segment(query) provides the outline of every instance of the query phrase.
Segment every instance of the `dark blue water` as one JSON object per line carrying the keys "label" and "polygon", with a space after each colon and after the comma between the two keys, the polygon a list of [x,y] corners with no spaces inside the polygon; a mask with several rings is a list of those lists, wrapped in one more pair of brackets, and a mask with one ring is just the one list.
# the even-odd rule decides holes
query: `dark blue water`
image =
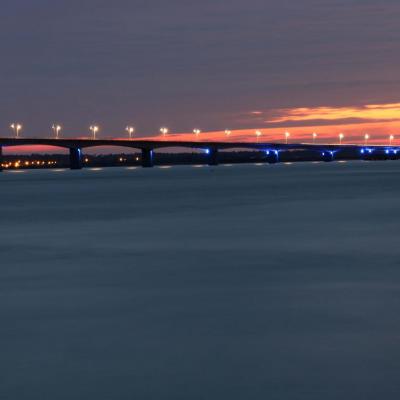
{"label": "dark blue water", "polygon": [[169,169],[140,170],[115,169],[76,171],[37,171],[0,174],[0,258],[0,399],[208,399],[399,399],[400,360],[400,257],[399,235],[400,163],[391,162],[304,164],[268,166],[243,166],[210,168],[176,167]]}

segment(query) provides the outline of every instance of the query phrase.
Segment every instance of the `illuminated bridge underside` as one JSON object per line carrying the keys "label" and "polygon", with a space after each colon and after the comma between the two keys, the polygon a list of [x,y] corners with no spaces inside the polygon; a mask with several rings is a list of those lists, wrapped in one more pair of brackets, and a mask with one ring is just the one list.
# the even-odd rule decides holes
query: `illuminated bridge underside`
{"label": "illuminated bridge underside", "polygon": [[62,148],[69,149],[70,153],[70,163],[71,169],[78,169],[82,168],[82,149],[97,147],[109,147],[113,146],[137,149],[142,152],[142,167],[153,167],[153,151],[157,149],[170,148],[176,148],[201,149],[207,152],[208,156],[208,163],[211,165],[218,165],[218,150],[246,149],[266,152],[267,161],[273,163],[279,161],[279,152],[294,150],[301,151],[314,151],[320,154],[323,161],[333,161],[336,153],[345,150],[359,152],[361,158],[366,154],[378,152],[394,155],[400,154],[399,148],[391,146],[365,146],[346,144],[341,145],[327,144],[289,143],[291,144],[277,143],[221,142],[189,141],[171,141],[106,139],[56,139],[0,138],[0,163],[1,165],[2,151],[3,147],[20,146],[31,146],[35,145],[44,146],[52,146]]}

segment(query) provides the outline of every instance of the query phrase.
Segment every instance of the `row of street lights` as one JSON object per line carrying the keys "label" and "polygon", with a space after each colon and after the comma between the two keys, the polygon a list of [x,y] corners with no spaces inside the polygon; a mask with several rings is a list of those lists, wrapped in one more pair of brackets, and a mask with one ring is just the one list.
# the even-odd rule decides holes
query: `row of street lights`
{"label": "row of street lights", "polygon": [[[19,123],[12,123],[10,126],[11,130],[13,131],[16,138],[20,138],[20,133],[23,128],[23,125]],[[91,125],[89,128],[92,138],[96,140],[97,134],[100,130],[99,125]],[[52,124],[52,130],[56,138],[59,139],[62,126],[58,124]],[[135,132],[135,128],[129,125],[124,129],[128,134],[129,139],[132,139]],[[169,132],[169,129],[166,127],[161,127],[160,130],[161,135],[165,138]],[[200,129],[197,128],[192,131],[198,141],[201,133]],[[261,130],[256,130],[255,133],[256,138],[256,142],[258,143],[262,134]],[[285,143],[288,144],[291,134],[287,131],[284,133]],[[370,135],[365,133],[364,138],[364,142],[367,146],[370,139]],[[312,143],[315,144],[318,136],[314,131],[312,134]],[[338,136],[339,140],[339,144],[341,145],[345,136],[342,132]],[[227,129],[225,131],[225,135],[228,139],[231,135],[232,131]],[[389,135],[389,144],[392,145],[394,139],[394,135]]]}
{"label": "row of street lights", "polygon": [[[290,133],[286,131],[284,134],[285,140],[285,142],[287,145],[290,137]],[[341,145],[345,137],[343,133],[338,134],[339,141],[340,146]],[[365,145],[368,145],[368,142],[370,138],[370,134],[365,134],[364,137],[364,141]],[[316,141],[318,136],[317,133],[313,132],[312,135],[312,142],[314,145]],[[262,135],[261,131],[257,130],[255,133],[257,142],[258,142],[261,135]],[[395,139],[394,135],[390,135],[389,138],[389,144],[392,145],[394,139]]]}
{"label": "row of street lights", "polygon": [[[20,138],[20,133],[23,128],[23,125],[19,123],[11,123],[10,127],[14,134],[16,138]],[[52,124],[52,130],[54,134],[56,139],[60,139],[60,133],[62,129],[62,126],[58,124]],[[92,138],[96,139],[97,134],[100,130],[100,127],[97,125],[91,125],[89,128]],[[124,129],[128,134],[129,139],[132,139],[136,129],[132,126],[128,126]],[[166,137],[170,130],[166,127],[161,127],[160,132],[164,138]],[[201,131],[201,129],[194,129],[193,132],[198,140]],[[232,131],[229,131],[229,135],[230,133]]]}

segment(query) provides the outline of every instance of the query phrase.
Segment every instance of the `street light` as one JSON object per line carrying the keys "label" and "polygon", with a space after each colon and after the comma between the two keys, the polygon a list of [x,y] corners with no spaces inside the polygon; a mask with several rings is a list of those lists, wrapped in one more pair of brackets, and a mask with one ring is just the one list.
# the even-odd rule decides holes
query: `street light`
{"label": "street light", "polygon": [[369,134],[365,134],[364,138],[365,144],[366,146],[368,143],[368,141],[370,137]]}
{"label": "street light", "polygon": [[339,135],[339,145],[343,144],[342,143],[343,137],[344,139],[344,135],[345,134],[341,133]]}
{"label": "street light", "polygon": [[199,138],[199,134],[200,136],[201,130],[199,129],[194,129],[193,132],[195,134],[196,138],[197,141]]}
{"label": "street light", "polygon": [[61,126],[57,124],[53,124],[52,127],[52,129],[55,135],[56,139],[59,139],[59,132],[60,132],[62,128]]}
{"label": "street light", "polygon": [[389,137],[389,145],[391,146],[394,139],[394,137],[395,136],[391,135]]}
{"label": "street light", "polygon": [[99,127],[96,125],[91,125],[90,128],[89,128],[92,133],[93,140],[95,140],[96,139],[96,135],[99,130]]}
{"label": "street light", "polygon": [[260,136],[261,138],[262,132],[258,130],[255,132],[257,144],[259,141]]}
{"label": "street light", "polygon": [[16,138],[19,138],[19,133],[21,130],[22,129],[22,125],[19,123],[12,123],[10,126],[11,130],[12,129],[15,134]]}
{"label": "street light", "polygon": [[286,144],[288,144],[288,140],[290,136],[290,133],[289,132],[285,132],[285,140]]}
{"label": "street light", "polygon": [[226,129],[225,132],[226,137],[229,138],[232,132],[231,131],[231,130]]}
{"label": "street light", "polygon": [[317,137],[317,133],[313,133],[312,135],[313,143],[314,145]]}
{"label": "street light", "polygon": [[163,136],[165,138],[169,131],[170,130],[166,127],[161,127],[160,130],[160,132]]}
{"label": "street light", "polygon": [[132,126],[127,126],[125,129],[128,134],[129,139],[132,139],[132,137],[135,131],[135,128]]}

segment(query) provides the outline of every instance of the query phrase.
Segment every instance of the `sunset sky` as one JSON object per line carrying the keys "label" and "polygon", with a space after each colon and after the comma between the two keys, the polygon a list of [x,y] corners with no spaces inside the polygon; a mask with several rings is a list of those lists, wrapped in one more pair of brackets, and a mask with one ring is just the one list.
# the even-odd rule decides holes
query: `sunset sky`
{"label": "sunset sky", "polygon": [[255,128],[262,130],[265,140],[281,140],[286,129],[290,131],[292,140],[309,140],[312,132],[318,132],[319,140],[333,141],[341,131],[349,141],[361,141],[364,134],[369,132],[372,141],[385,142],[390,134],[398,135],[400,144],[400,31],[398,27],[400,4],[399,0],[246,0],[112,0],[86,0],[63,2],[52,0],[3,0],[0,18],[0,49],[2,56],[0,67],[1,95],[0,136],[10,135],[9,124],[14,121],[23,123],[25,137],[49,136],[51,123],[62,123],[64,137],[81,137],[87,135],[89,125],[95,122],[101,126],[102,137],[121,137],[127,124],[135,125],[139,137],[155,136],[161,126],[167,126],[182,139],[192,138],[191,130],[196,127],[211,133],[202,133],[202,139],[222,140],[224,129],[233,130],[231,140],[253,140]]}

